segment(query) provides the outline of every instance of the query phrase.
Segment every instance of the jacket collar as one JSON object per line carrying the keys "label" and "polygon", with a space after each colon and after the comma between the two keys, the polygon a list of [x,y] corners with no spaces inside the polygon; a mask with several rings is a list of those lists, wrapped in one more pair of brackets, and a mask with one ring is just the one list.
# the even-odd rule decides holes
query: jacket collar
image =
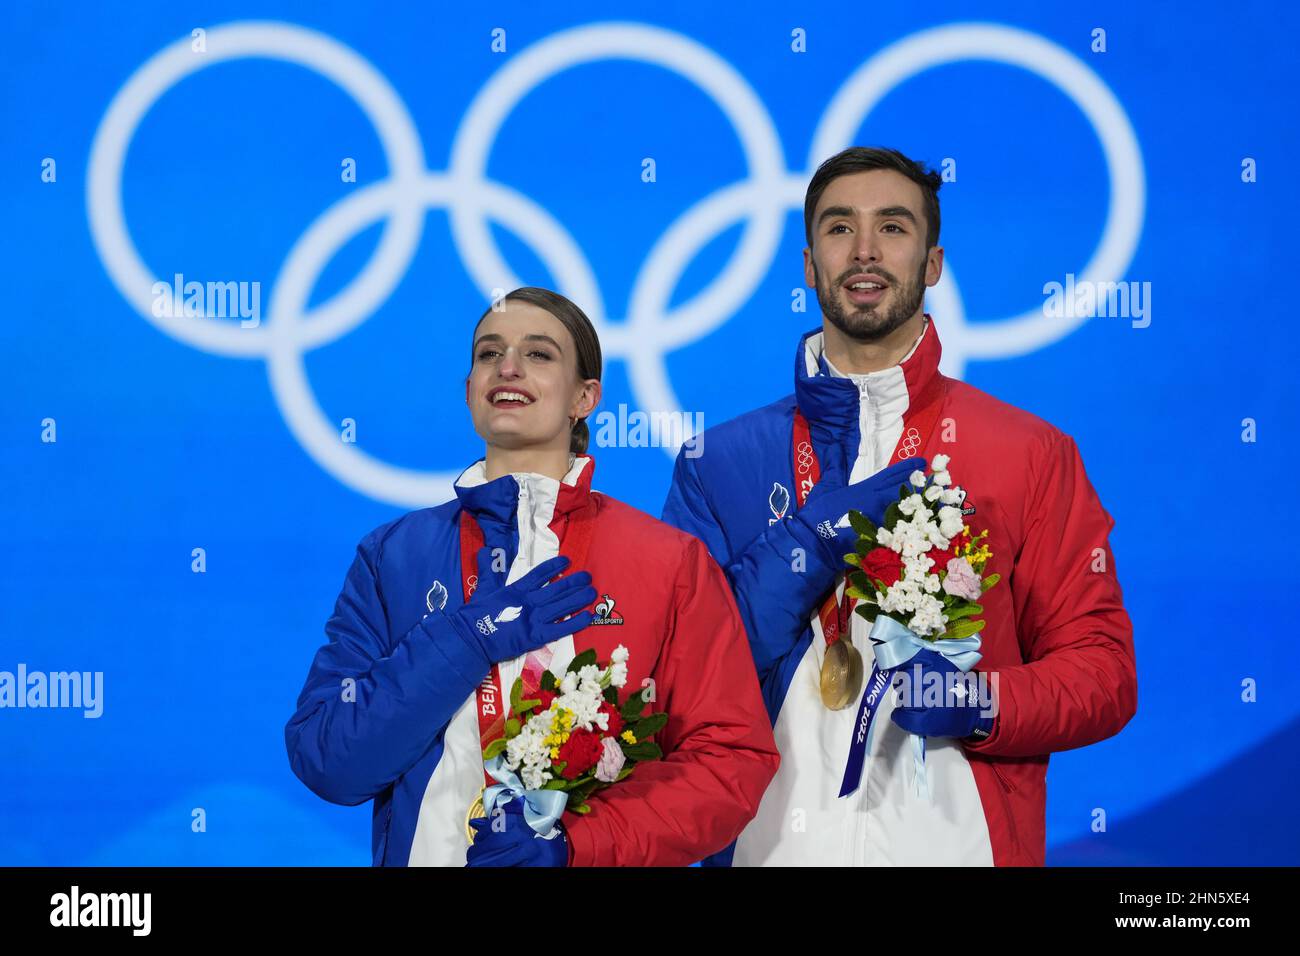
{"label": "jacket collar", "polygon": [[927,312],[922,333],[906,357],[896,367],[862,375],[843,375],[831,367],[824,354],[823,331],[819,328],[807,332],[801,339],[795,362],[795,390],[798,407],[807,420],[838,424],[857,419],[859,401],[864,398],[880,401],[893,399],[898,370],[902,372],[907,400],[905,408],[926,404],[940,384],[939,362],[941,355],[941,346],[933,318]]}
{"label": "jacket collar", "polygon": [[535,473],[513,473],[488,481],[485,459],[480,459],[464,471],[456,480],[454,489],[462,507],[482,523],[513,525],[521,502],[528,502],[528,519],[547,527],[554,519],[586,505],[591,495],[591,480],[595,465],[594,458],[588,455],[574,456],[570,469],[562,481]]}
{"label": "jacket collar", "polygon": [[911,350],[897,366],[871,373],[847,376],[834,370],[825,358],[823,330],[819,328],[807,332],[801,339],[795,359],[795,397],[797,407],[809,424],[811,436],[824,474],[838,474],[846,481],[857,455],[862,407],[864,402],[872,402],[881,418],[901,417],[911,408],[926,405],[941,390],[943,377],[939,371],[941,346],[933,318],[927,312],[922,332]]}

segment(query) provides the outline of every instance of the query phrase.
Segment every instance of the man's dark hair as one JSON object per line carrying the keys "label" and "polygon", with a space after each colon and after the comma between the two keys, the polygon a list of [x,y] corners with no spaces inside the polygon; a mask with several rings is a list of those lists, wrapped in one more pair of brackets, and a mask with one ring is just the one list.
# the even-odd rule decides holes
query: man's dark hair
{"label": "man's dark hair", "polygon": [[813,243],[813,215],[821,196],[831,181],[842,176],[877,169],[895,170],[917,184],[922,191],[927,229],[926,236],[926,249],[937,246],[940,229],[940,212],[937,193],[942,184],[942,178],[938,173],[910,159],[896,150],[882,147],[850,147],[826,160],[818,167],[809,184],[806,195],[804,211],[806,239],[809,249]]}

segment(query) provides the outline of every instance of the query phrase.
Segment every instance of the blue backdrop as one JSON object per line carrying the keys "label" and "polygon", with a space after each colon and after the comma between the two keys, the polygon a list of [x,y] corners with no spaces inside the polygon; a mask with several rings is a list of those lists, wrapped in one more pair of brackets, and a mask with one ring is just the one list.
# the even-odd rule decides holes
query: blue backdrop
{"label": "blue backdrop", "polygon": [[[808,9],[802,4],[496,4],[487,13],[428,4],[152,3],[8,6],[0,16],[3,242],[3,573],[0,577],[0,670],[103,672],[102,715],[88,720],[79,709],[0,709],[0,864],[368,863],[369,808],[329,807],[291,776],[281,735],[359,538],[380,522],[445,497],[448,477],[482,454],[462,402],[470,329],[493,289],[540,283],[568,292],[598,321],[607,352],[604,409],[700,411],[709,426],[789,392],[796,338],[819,319],[791,294],[802,285],[802,195],[812,166],[846,144],[888,144],[941,168],[945,281],[930,296],[949,371],[1075,435],[1092,479],[1117,524],[1112,543],[1136,634],[1140,711],[1119,737],[1051,759],[1047,856],[1051,863],[1300,863],[1300,842],[1284,799],[1297,781],[1300,686],[1289,658],[1292,543],[1281,519],[1296,473],[1293,335],[1281,270],[1297,253],[1286,210],[1296,210],[1294,7],[1093,3],[1085,13],[1009,4],[972,15],[964,3]],[[596,486],[657,515],[669,482],[671,448],[597,448]],[[1134,282],[1145,315],[1047,316],[1045,284]],[[249,309],[237,315],[158,316],[177,273],[183,282],[234,282]],[[1237,584],[1245,571],[1261,574],[1258,594]]]}

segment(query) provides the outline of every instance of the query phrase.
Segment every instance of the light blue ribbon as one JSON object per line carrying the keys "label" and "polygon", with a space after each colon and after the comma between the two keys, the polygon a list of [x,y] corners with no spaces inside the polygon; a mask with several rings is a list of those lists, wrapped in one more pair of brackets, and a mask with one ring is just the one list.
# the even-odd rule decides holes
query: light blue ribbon
{"label": "light blue ribbon", "polygon": [[487,817],[491,819],[495,810],[517,797],[522,797],[524,819],[537,835],[545,839],[550,839],[557,834],[556,825],[566,808],[568,796],[567,792],[556,790],[527,790],[516,773],[505,766],[503,755],[498,755],[485,764],[485,769],[498,783],[486,788],[483,794],[482,801]]}
{"label": "light blue ribbon", "polygon": [[[883,614],[878,614],[869,635],[872,642],[877,666],[889,669],[897,668],[911,660],[920,652],[928,650],[939,653],[964,673],[969,672],[981,659],[979,634],[960,639],[926,640],[902,624]],[[927,801],[931,799],[925,764],[925,738],[920,735],[911,734],[914,770],[914,787],[916,795]]]}

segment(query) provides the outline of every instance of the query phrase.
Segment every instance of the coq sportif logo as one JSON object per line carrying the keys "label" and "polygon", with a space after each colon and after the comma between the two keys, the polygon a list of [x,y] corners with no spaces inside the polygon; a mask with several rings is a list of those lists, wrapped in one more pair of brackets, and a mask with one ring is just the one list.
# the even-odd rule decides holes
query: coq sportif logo
{"label": "coq sportif logo", "polygon": [[615,600],[608,594],[603,594],[603,600],[594,605],[592,625],[622,625],[624,621],[623,616],[614,610]]}
{"label": "coq sportif logo", "polygon": [[[792,212],[801,212],[807,181],[821,161],[853,143],[877,103],[918,73],[972,59],[1017,67],[1054,84],[1077,106],[1097,134],[1110,178],[1106,219],[1099,244],[1077,275],[1083,283],[1120,281],[1136,250],[1145,211],[1145,178],[1138,142],[1122,106],[1094,71],[1071,52],[1032,32],[995,24],[957,23],[921,31],[890,44],[857,67],[836,91],[815,128],[803,168],[785,169],[784,149],[771,116],[747,80],[727,61],[697,41],[665,28],[635,23],[594,23],[560,31],[511,56],[475,95],[454,135],[447,171],[426,170],[423,144],[404,102],[382,74],[351,48],[321,33],[283,22],[247,22],[209,28],[205,55],[194,56],[189,35],[153,55],[117,92],[96,132],[87,166],[87,212],[93,243],[113,283],[140,315],[170,336],[218,356],[264,359],[274,399],[290,431],[321,468],[359,492],[401,507],[423,507],[450,499],[456,472],[422,472],[382,461],[339,438],[306,377],[305,354],[346,334],[373,315],[407,273],[421,239],[427,208],[446,208],[453,241],[466,270],[485,301],[524,283],[507,264],[491,228],[493,222],[531,248],[562,293],[581,304],[597,328],[606,358],[626,361],[631,391],[641,409],[681,410],[666,364],[667,354],[705,339],[744,308],[774,264]],[[316,71],[348,93],[374,125],[391,176],[355,190],[322,212],[288,252],[269,293],[266,320],[251,328],[209,317],[153,313],[151,291],[160,280],[146,266],[128,231],[122,201],[122,169],[135,131],[157,101],[186,77],[212,65],[247,58],[279,59]],[[533,200],[485,175],[494,141],[513,109],[550,78],[573,67],[609,60],[630,60],[662,67],[694,84],[717,104],[743,149],[748,176],[719,189],[682,212],[656,241],[636,276],[622,321],[612,321],[597,277],[603,271],[555,216]],[[1040,301],[1006,318],[967,322],[950,257],[941,279],[928,293],[927,311],[943,318],[945,373],[959,377],[967,359],[1019,356],[1059,340],[1088,320],[1087,314],[1045,315]],[[372,225],[385,227],[375,252],[353,281],[322,303],[308,307],[318,278],[339,249]],[[674,304],[676,286],[699,252],[739,222],[744,228],[727,264],[694,295]]]}

